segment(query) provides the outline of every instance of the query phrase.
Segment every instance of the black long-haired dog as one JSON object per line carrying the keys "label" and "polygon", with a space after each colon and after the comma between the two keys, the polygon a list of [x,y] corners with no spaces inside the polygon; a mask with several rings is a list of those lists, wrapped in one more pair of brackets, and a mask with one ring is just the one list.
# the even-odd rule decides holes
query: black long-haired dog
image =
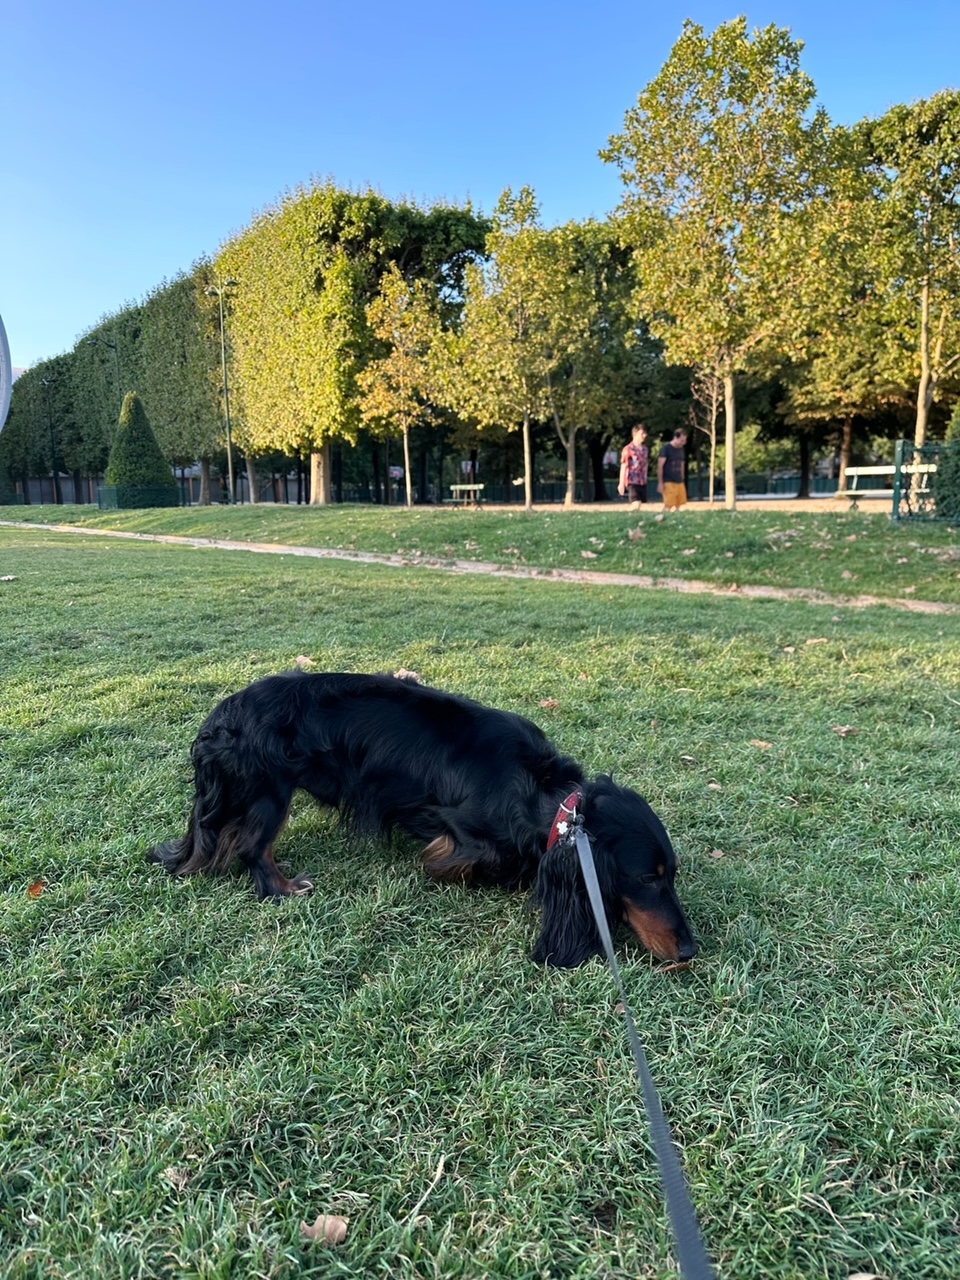
{"label": "black long-haired dog", "polygon": [[237,858],[250,870],[260,899],[309,893],[314,883],[302,874],[289,881],[275,866],[272,847],[287,817],[294,791],[301,788],[366,832],[388,833],[396,827],[424,843],[424,869],[438,880],[513,888],[532,884],[543,922],[533,959],[562,967],[574,967],[602,949],[573,846],[550,837],[562,802],[574,791],[592,845],[610,927],[625,919],[655,956],[674,961],[691,959],[697,948],[674,888],[676,857],[663,825],[643,797],[602,775],[587,782],[578,763],[560,753],[537,726],[518,715],[390,675],[294,672],[263,678],[220,703],[203,725],[192,747],[196,797],[185,837],[153,848],[147,856],[175,874],[223,871]]}

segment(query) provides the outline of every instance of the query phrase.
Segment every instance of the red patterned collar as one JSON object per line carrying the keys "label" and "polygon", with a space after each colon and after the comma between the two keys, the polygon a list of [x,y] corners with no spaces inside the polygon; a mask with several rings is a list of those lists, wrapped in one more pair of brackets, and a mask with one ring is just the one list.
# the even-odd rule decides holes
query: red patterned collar
{"label": "red patterned collar", "polygon": [[567,839],[571,835],[571,830],[579,814],[583,799],[583,791],[578,788],[567,796],[565,800],[560,804],[549,833],[546,847],[548,851],[559,841]]}

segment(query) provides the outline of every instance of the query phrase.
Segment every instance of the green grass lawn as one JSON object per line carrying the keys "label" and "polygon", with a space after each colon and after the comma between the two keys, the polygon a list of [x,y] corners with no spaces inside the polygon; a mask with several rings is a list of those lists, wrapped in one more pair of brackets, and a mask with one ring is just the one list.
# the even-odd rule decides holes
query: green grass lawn
{"label": "green grass lawn", "polygon": [[721,585],[746,584],[817,589],[845,595],[866,594],[960,603],[960,531],[941,522],[892,522],[887,511],[848,512],[825,500],[823,513],[796,512],[785,502],[782,510],[712,510],[698,504],[658,522],[656,513],[631,511],[619,503],[608,510],[471,510],[386,508],[364,505],[313,508],[270,505],[102,512],[91,506],[0,507],[0,519],[39,521],[136,531],[333,548],[522,565],[698,579]]}
{"label": "green grass lawn", "polygon": [[[609,770],[644,793],[662,816],[681,856],[680,893],[703,948],[689,971],[667,974],[624,935],[618,952],[709,1245],[723,1280],[960,1276],[960,806],[960,617],[452,575],[0,528],[0,641],[0,938],[0,1274],[2,1278],[273,1277],[665,1278],[674,1274],[661,1194],[612,980],[599,960],[567,973],[538,968],[528,958],[536,930],[522,896],[434,886],[418,872],[414,846],[349,840],[328,813],[298,802],[276,851],[286,868],[316,872],[317,893],[278,907],[257,905],[248,877],[175,881],[142,860],[145,847],[182,831],[190,804],[188,745],[215,701],[252,679],[310,656],[318,669],[417,670],[428,681],[528,715],[590,770]],[[704,545],[719,568],[724,547],[795,586],[812,559],[768,547],[774,529],[828,542],[824,589],[837,590],[844,569],[903,590],[912,553],[917,597],[955,600],[954,534],[856,517],[750,515],[647,524],[641,546]],[[170,531],[306,541],[367,544],[434,539],[459,523],[482,556],[507,528],[537,536],[535,556],[603,540],[594,569],[636,517],[624,512],[507,517],[489,513],[365,513],[244,511],[154,513]],[[351,1219],[346,1243],[331,1249],[300,1241],[299,1224],[327,1211]]]}

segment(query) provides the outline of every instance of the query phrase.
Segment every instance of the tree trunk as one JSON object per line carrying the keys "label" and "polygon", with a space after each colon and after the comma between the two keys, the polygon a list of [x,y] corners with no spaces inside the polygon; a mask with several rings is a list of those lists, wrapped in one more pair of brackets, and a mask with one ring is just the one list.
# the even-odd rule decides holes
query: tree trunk
{"label": "tree trunk", "polygon": [[918,388],[915,433],[915,447],[921,447],[925,442],[927,425],[933,389],[930,359],[930,335],[929,328],[930,284],[928,276],[923,282],[921,297],[921,320],[920,343],[921,376]]}
{"label": "tree trunk", "polygon": [[565,446],[566,458],[566,487],[564,501],[564,506],[568,508],[574,506],[576,495],[576,427],[571,427],[566,439],[561,438]]}
{"label": "tree trunk", "polygon": [[312,450],[310,456],[310,505],[329,505],[331,500],[331,447],[329,441],[319,449]]}
{"label": "tree trunk", "polygon": [[801,430],[798,440],[800,455],[800,481],[798,498],[808,499],[810,495],[810,436],[808,432]]}
{"label": "tree trunk", "polygon": [[413,492],[409,432],[409,428],[405,425],[403,431],[404,480],[405,496],[405,503],[408,509],[413,507]]}
{"label": "tree trunk", "polygon": [[211,505],[211,464],[210,459],[205,457],[200,460],[200,480],[199,505],[203,506],[207,506]]}
{"label": "tree trunk", "polygon": [[853,420],[852,415],[848,415],[843,424],[841,439],[839,472],[837,489],[846,490],[846,474],[851,461],[853,429]]}
{"label": "tree trunk", "polygon": [[531,510],[533,506],[532,442],[531,437],[531,428],[529,415],[525,414],[523,420],[524,481],[524,501],[525,509]]}
{"label": "tree trunk", "polygon": [[734,379],[733,373],[726,373],[723,377],[725,417],[725,509],[736,510],[736,474],[735,453],[736,409]]}
{"label": "tree trunk", "polygon": [[254,456],[248,453],[245,458],[249,495],[249,502],[252,504],[257,504],[259,500],[258,486],[256,472],[256,460]]}
{"label": "tree trunk", "polygon": [[608,501],[608,496],[605,486],[603,461],[606,450],[606,443],[601,432],[593,432],[588,435],[587,442],[587,448],[592,476],[593,502],[599,502]]}

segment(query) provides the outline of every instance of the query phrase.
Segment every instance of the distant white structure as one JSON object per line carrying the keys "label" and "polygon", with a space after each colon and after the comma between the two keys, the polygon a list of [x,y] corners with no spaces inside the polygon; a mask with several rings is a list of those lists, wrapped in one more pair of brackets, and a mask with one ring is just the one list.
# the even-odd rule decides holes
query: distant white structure
{"label": "distant white structure", "polygon": [[0,318],[0,429],[1,431],[6,421],[9,409],[14,377],[7,338],[1,316]]}

